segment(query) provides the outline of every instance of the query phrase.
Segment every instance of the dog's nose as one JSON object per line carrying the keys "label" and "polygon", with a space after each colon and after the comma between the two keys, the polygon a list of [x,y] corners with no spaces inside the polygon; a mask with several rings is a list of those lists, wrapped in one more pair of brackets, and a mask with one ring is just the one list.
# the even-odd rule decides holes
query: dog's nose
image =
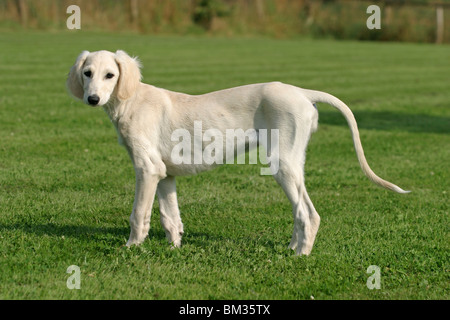
{"label": "dog's nose", "polygon": [[98,104],[100,100],[100,99],[98,95],[92,95],[88,97],[88,100],[89,104],[94,106]]}

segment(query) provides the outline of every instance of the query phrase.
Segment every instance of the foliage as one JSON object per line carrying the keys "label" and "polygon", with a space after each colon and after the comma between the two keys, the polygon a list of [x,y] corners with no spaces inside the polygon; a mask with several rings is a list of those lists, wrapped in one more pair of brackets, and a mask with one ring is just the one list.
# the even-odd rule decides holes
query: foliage
{"label": "foliage", "polygon": [[229,13],[229,9],[225,8],[224,3],[218,0],[200,0],[198,4],[195,8],[192,17],[194,23],[198,24],[208,30],[211,29],[212,22],[215,17],[221,17],[225,16]]}
{"label": "foliage", "polygon": [[[420,42],[436,42],[436,7],[424,1],[375,1],[381,7],[381,30],[369,30],[366,26],[366,21],[369,16],[366,12],[368,6],[375,3],[369,0],[355,1],[268,0],[156,0],[152,1],[136,0],[119,1],[111,0],[0,0],[0,30],[28,29],[57,30],[65,29],[67,16],[66,9],[71,4],[80,5],[82,16],[82,31],[112,31],[117,32],[130,31],[148,34],[193,34],[206,33],[216,35],[266,35],[278,38],[290,38],[300,36],[343,39]],[[450,32],[444,32],[444,42],[450,42]],[[449,30],[450,19],[445,19],[444,29]],[[444,11],[444,17],[450,16],[448,4]]]}

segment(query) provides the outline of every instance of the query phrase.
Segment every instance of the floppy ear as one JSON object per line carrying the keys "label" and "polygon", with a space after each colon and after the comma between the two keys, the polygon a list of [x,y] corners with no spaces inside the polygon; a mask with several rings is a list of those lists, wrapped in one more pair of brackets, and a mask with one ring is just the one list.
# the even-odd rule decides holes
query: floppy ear
{"label": "floppy ear", "polygon": [[117,85],[117,96],[119,100],[126,100],[130,98],[136,91],[141,80],[140,63],[137,58],[132,58],[125,52],[121,50],[117,50],[115,54],[115,59],[120,71],[120,74]]}
{"label": "floppy ear", "polygon": [[78,57],[75,63],[72,67],[69,73],[66,83],[69,90],[72,95],[77,98],[82,100],[84,95],[83,89],[81,71],[85,61],[90,52],[88,51],[83,51]]}

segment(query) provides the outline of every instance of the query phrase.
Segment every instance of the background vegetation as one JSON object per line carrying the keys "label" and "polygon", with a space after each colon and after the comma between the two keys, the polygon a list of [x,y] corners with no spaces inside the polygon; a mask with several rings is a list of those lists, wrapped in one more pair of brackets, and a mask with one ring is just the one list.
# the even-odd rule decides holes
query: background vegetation
{"label": "background vegetation", "polygon": [[[353,1],[343,0],[153,0],[149,1],[139,0],[118,1],[114,0],[0,0],[0,29],[26,29],[59,30],[65,27],[67,16],[65,9],[72,4],[79,5],[82,11],[82,29],[90,31],[106,31],[121,32],[125,30],[148,34],[207,34],[228,36],[237,35],[268,35],[279,38],[287,38],[301,35],[317,38],[326,38],[393,41],[436,42],[436,3],[440,3],[444,8],[444,14],[447,18],[444,22],[444,32],[442,42],[450,42],[450,0],[439,1],[417,0],[404,1],[388,0]],[[366,10],[370,4],[378,4],[382,10],[382,30],[367,30],[366,25],[367,15]]]}

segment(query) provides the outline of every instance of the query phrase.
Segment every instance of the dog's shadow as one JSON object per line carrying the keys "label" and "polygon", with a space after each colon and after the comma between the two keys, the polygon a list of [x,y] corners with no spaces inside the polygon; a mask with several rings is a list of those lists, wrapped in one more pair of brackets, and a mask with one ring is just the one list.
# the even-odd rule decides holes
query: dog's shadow
{"label": "dog's shadow", "polygon": [[[241,250],[245,247],[249,251],[260,252],[261,248],[266,254],[273,255],[280,253],[280,244],[279,242],[261,238],[257,236],[254,237],[246,235],[229,236],[214,232],[201,232],[191,231],[187,230],[183,235],[182,240],[181,250],[183,250],[183,246],[189,246],[189,251],[194,250],[203,249],[209,252],[217,252],[227,250],[226,247],[233,248],[238,248],[235,250]],[[156,239],[164,244],[166,241],[165,233],[161,230],[152,230],[151,228],[149,235],[150,240]],[[288,244],[282,243],[283,252],[287,254],[290,252],[287,250]]]}
{"label": "dog's shadow", "polygon": [[[425,114],[410,114],[385,111],[354,111],[354,115],[361,129],[372,130],[395,131],[401,131],[415,133],[431,133],[446,134],[450,133],[450,118],[443,116],[437,116]],[[348,126],[345,120],[339,113],[332,111],[325,110],[319,111],[319,124],[337,125],[342,126]]]}
{"label": "dog's shadow", "polygon": [[129,228],[123,227],[107,227],[101,226],[97,227],[80,225],[59,224],[55,223],[39,224],[30,224],[32,223],[20,224],[16,223],[9,225],[0,225],[0,232],[15,230],[19,230],[22,232],[29,234],[33,234],[40,237],[47,236],[62,238],[66,238],[89,239],[93,241],[104,239],[107,236],[111,238],[119,238],[121,239],[127,237],[129,233]]}
{"label": "dog's shadow", "polygon": [[[16,230],[41,237],[47,236],[66,239],[73,238],[80,240],[84,240],[90,243],[101,243],[106,241],[110,243],[110,249],[112,249],[124,246],[125,242],[129,235],[129,227],[112,227],[98,226],[98,227],[78,225],[50,223],[44,224],[31,224],[33,223],[21,224],[16,223],[10,225],[0,224],[0,233],[7,231]],[[244,241],[254,242],[254,239],[248,239],[243,237],[233,238],[214,233],[196,232],[188,232],[183,235],[183,244],[200,248],[208,248],[212,246],[216,243],[229,243],[238,245]],[[145,246],[147,241],[155,241],[170,246],[166,241],[165,232],[159,228],[150,228],[149,237],[143,244]],[[276,252],[278,243],[267,241],[261,241],[261,245],[269,252]]]}

